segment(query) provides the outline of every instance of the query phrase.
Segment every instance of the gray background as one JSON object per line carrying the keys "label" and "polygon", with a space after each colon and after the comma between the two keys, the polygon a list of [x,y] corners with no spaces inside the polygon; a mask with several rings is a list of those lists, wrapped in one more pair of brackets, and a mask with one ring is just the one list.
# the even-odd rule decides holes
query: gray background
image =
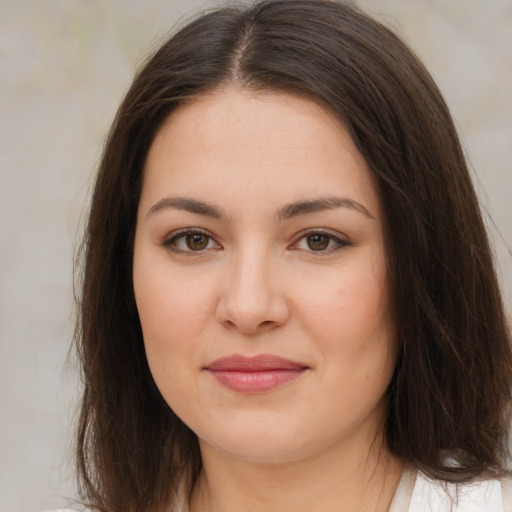
{"label": "gray background", "polygon": [[[153,0],[146,2],[131,0],[0,0],[0,512],[22,512],[58,508],[74,496],[70,450],[70,432],[77,395],[77,382],[73,362],[64,369],[73,329],[72,263],[94,170],[108,125],[138,63],[184,16],[217,3],[212,1]],[[512,258],[506,246],[512,247],[512,92],[512,0],[363,0],[359,3],[402,34],[428,66],[451,107],[474,170],[476,186],[484,208],[488,212],[509,313],[512,300]]]}

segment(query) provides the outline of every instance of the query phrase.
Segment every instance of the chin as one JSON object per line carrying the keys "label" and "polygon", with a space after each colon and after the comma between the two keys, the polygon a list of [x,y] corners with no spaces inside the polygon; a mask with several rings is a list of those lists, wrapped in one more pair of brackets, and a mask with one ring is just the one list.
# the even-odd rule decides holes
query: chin
{"label": "chin", "polygon": [[318,439],[310,438],[306,432],[299,432],[297,428],[274,425],[270,426],[260,419],[258,423],[252,423],[245,425],[231,425],[223,431],[215,433],[211,432],[204,436],[198,435],[201,450],[210,448],[228,455],[234,458],[257,463],[276,463],[289,462],[309,457],[318,450]]}
{"label": "chin", "polygon": [[[223,452],[233,458],[253,463],[268,464],[286,463],[301,459],[306,457],[305,450],[302,450],[296,446],[290,446],[289,443],[274,439],[269,439],[270,436],[266,435],[261,437],[261,439],[253,439],[249,443],[247,439],[227,442],[218,444],[212,446],[215,450]],[[200,440],[200,446],[203,447],[203,441]]]}

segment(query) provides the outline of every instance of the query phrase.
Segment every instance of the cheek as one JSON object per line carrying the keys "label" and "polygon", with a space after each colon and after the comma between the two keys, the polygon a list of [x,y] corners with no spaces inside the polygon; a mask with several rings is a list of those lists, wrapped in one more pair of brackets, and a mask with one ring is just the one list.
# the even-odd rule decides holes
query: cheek
{"label": "cheek", "polygon": [[196,340],[204,325],[203,319],[208,316],[208,307],[204,300],[198,300],[197,295],[184,279],[180,281],[179,276],[173,276],[157,265],[142,265],[137,267],[137,259],[134,266],[134,291],[143,334],[146,356],[152,376],[163,397],[171,408],[176,411],[185,409],[198,400],[186,386],[195,368],[191,363],[197,350]]}
{"label": "cheek", "polygon": [[179,276],[170,275],[168,269],[154,261],[149,264],[140,257],[134,261],[134,287],[136,302],[143,334],[146,356],[154,381],[168,404],[174,409],[173,401],[183,393],[180,389],[181,383],[186,382],[191,368],[187,361],[193,361],[194,341],[202,326],[200,318],[205,316],[206,304],[196,301],[196,295],[186,281],[180,281]]}
{"label": "cheek", "polygon": [[360,265],[352,265],[344,269],[340,269],[320,279],[314,279],[312,283],[302,277],[302,289],[298,292],[297,299],[302,311],[300,317],[314,325],[326,332],[331,332],[334,338],[357,339],[367,333],[368,336],[381,330],[388,330],[390,322],[390,298],[384,272],[379,269],[373,270],[371,266],[364,263]]}
{"label": "cheek", "polygon": [[133,274],[136,303],[146,344],[162,343],[170,345],[169,350],[175,344],[185,343],[195,336],[211,313],[212,294],[206,285],[198,289],[199,283],[185,272],[172,271],[164,258],[158,259],[149,257],[142,250],[140,255],[135,257]]}
{"label": "cheek", "polygon": [[[368,258],[355,265],[351,265],[334,273],[323,280],[323,286],[308,287],[310,291],[307,295],[302,288],[299,317],[303,327],[311,334],[321,354],[321,364],[328,368],[334,389],[341,383],[359,396],[360,390],[367,386],[377,393],[382,393],[387,386],[395,365],[395,335],[394,320],[391,310],[389,292],[385,276],[384,264],[374,265],[375,259]],[[317,278],[316,285],[321,282]]]}

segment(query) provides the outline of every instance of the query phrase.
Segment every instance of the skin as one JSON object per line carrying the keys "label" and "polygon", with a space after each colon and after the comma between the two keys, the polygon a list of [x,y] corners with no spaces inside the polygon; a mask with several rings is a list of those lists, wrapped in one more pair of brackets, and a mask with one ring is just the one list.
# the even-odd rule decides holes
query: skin
{"label": "skin", "polygon": [[[383,442],[384,395],[396,364],[394,325],[387,282],[382,213],[379,198],[364,162],[339,120],[314,102],[287,94],[253,93],[231,87],[209,93],[177,109],[159,130],[148,155],[138,214],[134,252],[134,287],[148,361],[156,384],[170,407],[198,435],[204,467],[191,499],[191,511],[251,510],[340,511],[387,510],[402,469]],[[235,354],[250,356],[267,353],[298,362],[307,368],[291,381],[265,392],[238,392],[223,386],[206,367],[214,360]],[[290,204],[330,198],[313,208],[289,208]]]}

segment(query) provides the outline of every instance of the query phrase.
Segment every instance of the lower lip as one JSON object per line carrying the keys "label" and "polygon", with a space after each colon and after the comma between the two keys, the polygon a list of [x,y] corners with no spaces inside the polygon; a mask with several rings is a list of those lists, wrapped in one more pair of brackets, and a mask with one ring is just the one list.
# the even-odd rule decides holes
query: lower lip
{"label": "lower lip", "polygon": [[277,369],[275,370],[241,371],[233,371],[227,370],[217,371],[209,370],[219,383],[232,390],[239,392],[254,393],[270,391],[296,379],[305,371],[305,369],[289,370]]}

